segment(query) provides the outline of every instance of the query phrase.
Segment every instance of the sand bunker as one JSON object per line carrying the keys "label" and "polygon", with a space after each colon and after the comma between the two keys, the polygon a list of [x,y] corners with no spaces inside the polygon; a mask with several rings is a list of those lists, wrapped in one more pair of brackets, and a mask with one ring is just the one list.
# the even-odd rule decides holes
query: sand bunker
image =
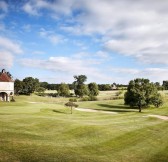
{"label": "sand bunker", "polygon": [[164,120],[168,120],[168,116],[155,115],[147,115],[150,117],[154,117]]}
{"label": "sand bunker", "polygon": [[85,108],[75,108],[75,110],[87,112],[97,112],[104,113],[113,114],[117,114],[117,112],[106,111],[98,110],[91,109]]}

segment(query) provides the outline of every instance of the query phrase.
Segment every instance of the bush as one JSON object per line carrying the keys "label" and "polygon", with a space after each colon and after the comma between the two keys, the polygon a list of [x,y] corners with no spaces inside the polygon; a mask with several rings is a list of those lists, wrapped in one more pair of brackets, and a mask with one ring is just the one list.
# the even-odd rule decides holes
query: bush
{"label": "bush", "polygon": [[97,101],[98,100],[96,96],[86,96],[88,97],[84,97],[80,100],[83,101]]}
{"label": "bush", "polygon": [[77,102],[77,99],[75,98],[70,98],[69,101],[72,102]]}
{"label": "bush", "polygon": [[96,96],[89,96],[89,101],[97,101],[98,100]]}
{"label": "bush", "polygon": [[84,97],[80,100],[83,101],[89,101],[89,97]]}

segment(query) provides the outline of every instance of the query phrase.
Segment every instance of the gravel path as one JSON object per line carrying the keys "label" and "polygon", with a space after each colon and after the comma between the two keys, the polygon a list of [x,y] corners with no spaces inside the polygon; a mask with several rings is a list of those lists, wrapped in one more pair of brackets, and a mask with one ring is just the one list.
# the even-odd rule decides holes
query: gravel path
{"label": "gravel path", "polygon": [[85,108],[75,108],[75,110],[87,112],[98,112],[112,114],[117,114],[117,112],[106,111],[98,110],[91,109]]}
{"label": "gravel path", "polygon": [[164,120],[168,120],[168,116],[155,115],[147,115],[150,117],[154,117]]}

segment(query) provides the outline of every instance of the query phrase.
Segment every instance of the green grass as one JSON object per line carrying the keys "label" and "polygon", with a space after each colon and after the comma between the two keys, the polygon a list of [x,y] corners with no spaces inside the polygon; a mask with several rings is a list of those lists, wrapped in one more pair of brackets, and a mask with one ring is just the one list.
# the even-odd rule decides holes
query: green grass
{"label": "green grass", "polygon": [[75,110],[70,115],[70,108],[64,107],[64,103],[69,99],[63,98],[55,98],[39,97],[34,95],[32,96],[19,96],[15,98],[17,102],[5,103],[0,102],[0,161],[3,162],[70,162],[167,162],[168,156],[168,138],[167,134],[168,130],[168,121],[166,121],[151,117],[147,117],[148,114],[153,114],[168,115],[168,102],[165,103],[162,108],[157,109],[152,107],[148,109],[144,109],[142,113],[138,113],[136,109],[131,109],[123,104],[123,100],[114,100],[87,102],[78,102],[79,106],[83,108],[87,108],[118,112],[118,114],[105,114],[97,112],[82,112]]}

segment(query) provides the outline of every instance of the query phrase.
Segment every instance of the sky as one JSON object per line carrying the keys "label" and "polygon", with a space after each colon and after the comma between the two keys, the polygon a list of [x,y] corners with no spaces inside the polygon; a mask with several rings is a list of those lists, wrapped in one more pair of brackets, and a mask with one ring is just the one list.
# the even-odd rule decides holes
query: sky
{"label": "sky", "polygon": [[161,82],[168,79],[168,0],[87,0],[0,0],[0,69],[5,69],[11,73],[13,77],[21,80],[30,76],[49,83],[62,83],[60,82],[71,83],[74,81],[74,75],[87,75],[87,82],[95,82],[101,84],[111,83],[127,84],[131,80],[137,78],[147,78],[154,82]]}

